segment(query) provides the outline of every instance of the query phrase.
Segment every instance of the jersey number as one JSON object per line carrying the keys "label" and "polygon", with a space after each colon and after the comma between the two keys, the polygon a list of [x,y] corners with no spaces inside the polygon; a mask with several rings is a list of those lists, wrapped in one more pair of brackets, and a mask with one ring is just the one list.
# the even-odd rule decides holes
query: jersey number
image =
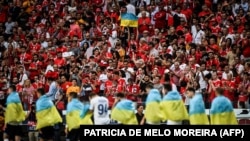
{"label": "jersey number", "polygon": [[101,115],[106,114],[108,111],[108,106],[105,104],[99,104],[98,107],[98,114]]}

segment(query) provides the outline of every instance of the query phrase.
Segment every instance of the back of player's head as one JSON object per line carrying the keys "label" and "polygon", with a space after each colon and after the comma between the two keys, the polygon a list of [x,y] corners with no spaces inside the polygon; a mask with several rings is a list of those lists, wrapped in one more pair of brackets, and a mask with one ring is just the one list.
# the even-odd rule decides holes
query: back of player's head
{"label": "back of player's head", "polygon": [[41,94],[39,95],[44,95],[45,93],[45,92],[44,88],[38,88],[37,91],[37,93]]}
{"label": "back of player's head", "polygon": [[93,92],[92,91],[89,95],[90,98],[97,95],[97,94]]}
{"label": "back of player's head", "polygon": [[171,83],[164,83],[163,86],[165,90],[170,91],[172,90],[172,86]]}
{"label": "back of player's head", "polygon": [[16,91],[16,86],[15,85],[11,85],[10,84],[9,89],[11,89],[11,91]]}
{"label": "back of player's head", "polygon": [[71,92],[69,93],[70,97],[74,98],[78,98],[76,97],[78,96],[76,92]]}
{"label": "back of player's head", "polygon": [[150,83],[146,85],[146,88],[151,89],[155,88],[154,87],[153,84]]}

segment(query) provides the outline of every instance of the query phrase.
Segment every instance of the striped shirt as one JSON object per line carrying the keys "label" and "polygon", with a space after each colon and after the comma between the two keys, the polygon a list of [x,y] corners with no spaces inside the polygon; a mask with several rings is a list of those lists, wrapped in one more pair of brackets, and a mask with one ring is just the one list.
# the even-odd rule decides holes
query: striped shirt
{"label": "striped shirt", "polygon": [[49,97],[53,102],[55,100],[55,96],[58,90],[57,86],[55,81],[54,81],[50,84],[49,90],[46,94],[48,98]]}

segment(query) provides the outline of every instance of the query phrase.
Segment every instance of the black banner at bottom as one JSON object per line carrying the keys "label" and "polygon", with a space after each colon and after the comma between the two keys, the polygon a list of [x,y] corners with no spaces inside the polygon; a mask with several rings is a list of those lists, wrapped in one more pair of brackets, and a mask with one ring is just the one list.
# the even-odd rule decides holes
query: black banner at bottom
{"label": "black banner at bottom", "polygon": [[190,126],[184,125],[186,126],[174,125],[148,125],[140,126],[132,125],[134,126],[126,125],[115,125],[101,126],[97,125],[87,126],[83,125],[82,127],[81,125],[80,132],[81,140],[86,137],[185,137],[196,138],[198,137],[223,139],[226,138],[230,137],[246,140],[244,139],[249,139],[250,134],[250,130],[249,128],[250,126],[244,125],[243,126],[237,125],[233,126],[227,125],[220,126],[220,125],[215,126],[211,125],[207,126]]}

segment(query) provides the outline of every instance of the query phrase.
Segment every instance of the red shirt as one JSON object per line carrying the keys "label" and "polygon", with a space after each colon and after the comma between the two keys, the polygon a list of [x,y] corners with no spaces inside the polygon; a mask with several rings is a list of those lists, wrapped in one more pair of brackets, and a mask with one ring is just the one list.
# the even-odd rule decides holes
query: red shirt
{"label": "red shirt", "polygon": [[39,76],[42,66],[43,65],[42,62],[38,61],[34,62],[34,61],[30,63],[29,68],[30,75],[29,76],[31,80],[33,80],[35,76]]}
{"label": "red shirt", "polygon": [[[236,89],[235,81],[224,80],[223,79],[222,84],[224,87],[228,87],[232,89]],[[225,96],[231,100],[233,102],[235,100],[234,93],[233,91],[230,91],[226,89],[224,91],[224,96]]]}
{"label": "red shirt", "polygon": [[113,82],[111,80],[107,80],[105,83],[105,93],[106,95],[110,95],[111,94],[111,90],[113,85]]}
{"label": "red shirt", "polygon": [[158,29],[165,28],[167,26],[166,17],[167,12],[164,10],[160,10],[162,11],[159,11],[155,14],[153,18],[154,18],[155,22],[155,28],[160,28]]}
{"label": "red shirt", "polygon": [[118,92],[124,92],[126,87],[126,83],[125,79],[121,78],[119,80],[118,78],[117,91]]}
{"label": "red shirt", "polygon": [[61,89],[64,91],[62,92],[66,92],[68,87],[72,86],[72,82],[69,82],[67,81],[61,84]]}
{"label": "red shirt", "polygon": [[[219,79],[215,79],[217,80],[212,80],[212,82],[215,88],[223,86],[222,85],[221,80]],[[210,94],[209,100],[211,103],[216,96],[215,95],[215,91],[212,90]]]}
{"label": "red shirt", "polygon": [[140,34],[144,32],[142,31],[147,31],[145,30],[149,31],[149,26],[151,23],[151,21],[149,17],[144,17],[146,18],[140,17],[138,20],[139,29],[138,29]]}
{"label": "red shirt", "polygon": [[[20,57],[19,55],[21,63],[24,61],[26,62],[32,60],[32,55],[31,55],[28,53],[23,53],[25,54],[21,54]],[[29,66],[29,64],[25,64],[24,66],[26,67],[24,68],[28,70]]]}
{"label": "red shirt", "polygon": [[59,67],[63,66],[67,63],[66,62],[64,58],[55,58],[54,60],[54,64],[58,66]]}

